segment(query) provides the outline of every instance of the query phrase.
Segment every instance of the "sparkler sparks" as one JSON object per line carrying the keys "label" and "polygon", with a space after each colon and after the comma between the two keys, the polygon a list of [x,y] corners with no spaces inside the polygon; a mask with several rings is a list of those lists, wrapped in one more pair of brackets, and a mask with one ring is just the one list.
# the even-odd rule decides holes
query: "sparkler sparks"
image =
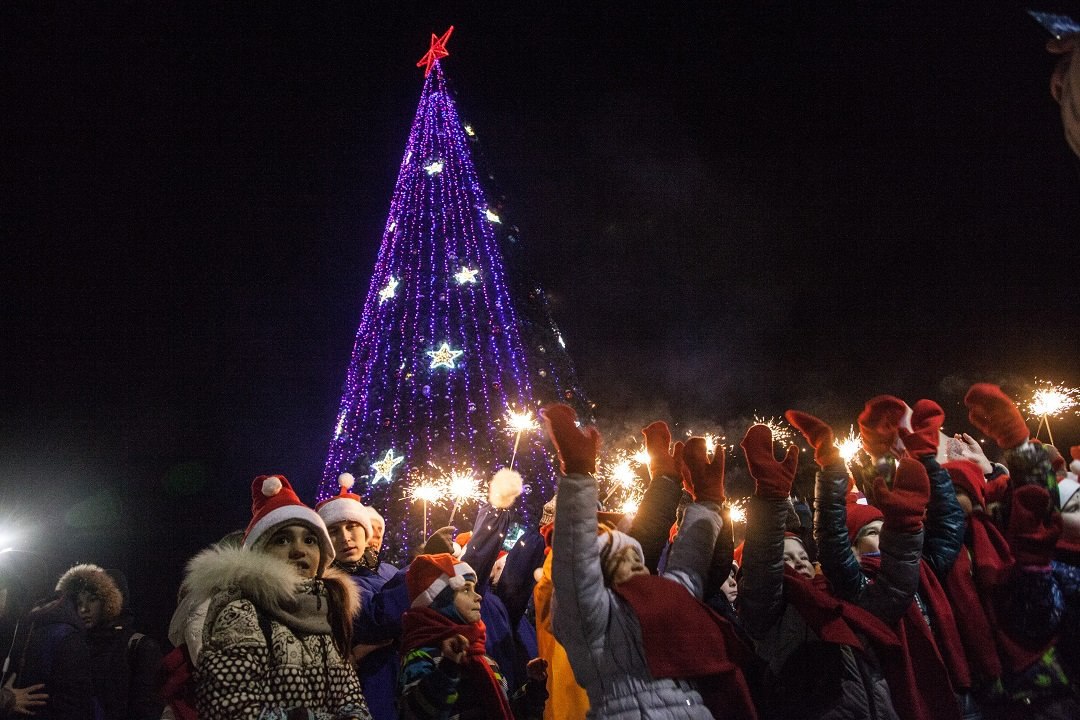
{"label": "sparkler sparks", "polygon": [[442,502],[444,499],[444,489],[441,484],[433,482],[420,482],[405,490],[405,497],[409,500],[414,502],[418,501],[435,504]]}
{"label": "sparkler sparks", "polygon": [[509,407],[507,413],[505,420],[507,432],[513,435],[540,429],[540,426],[531,412],[518,413]]}
{"label": "sparkler sparks", "polygon": [[845,464],[850,462],[854,458],[861,448],[861,439],[859,434],[851,425],[849,428],[849,434],[837,443],[839,453]]}
{"label": "sparkler sparks", "polygon": [[793,433],[790,427],[784,424],[772,417],[765,419],[758,417],[755,413],[754,420],[755,423],[766,425],[770,429],[774,443],[785,445],[790,444],[793,440]]}
{"label": "sparkler sparks", "polygon": [[1037,388],[1027,406],[1027,410],[1032,416],[1045,418],[1058,417],[1080,405],[1080,389],[1066,387],[1059,384],[1054,384],[1047,381],[1041,381],[1042,386]]}

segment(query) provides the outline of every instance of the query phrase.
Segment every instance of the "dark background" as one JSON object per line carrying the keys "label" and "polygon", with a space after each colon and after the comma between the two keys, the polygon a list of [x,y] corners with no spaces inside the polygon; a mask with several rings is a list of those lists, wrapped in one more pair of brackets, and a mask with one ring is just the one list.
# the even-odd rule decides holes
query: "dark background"
{"label": "dark background", "polygon": [[[846,429],[868,397],[885,392],[941,401],[951,430],[967,429],[961,398],[972,381],[1000,382],[1020,399],[1037,376],[1077,386],[1079,176],[1047,86],[1054,59],[1042,49],[1048,35],[1013,2],[668,2],[601,2],[109,3],[6,3],[0,21],[3,86],[3,385],[0,400],[0,530],[18,533],[8,544],[37,549],[56,570],[80,559],[127,570],[148,631],[162,636],[185,559],[201,546],[248,521],[249,481],[260,472],[283,472],[310,501],[321,470],[359,316],[422,81],[416,64],[431,34],[456,25],[444,65],[506,203],[504,218],[520,227],[524,262],[545,289],[605,435],[622,439],[657,417],[689,430],[724,429],[737,441],[749,418],[800,406]],[[1078,418],[1053,423],[1060,447],[1080,442]]]}

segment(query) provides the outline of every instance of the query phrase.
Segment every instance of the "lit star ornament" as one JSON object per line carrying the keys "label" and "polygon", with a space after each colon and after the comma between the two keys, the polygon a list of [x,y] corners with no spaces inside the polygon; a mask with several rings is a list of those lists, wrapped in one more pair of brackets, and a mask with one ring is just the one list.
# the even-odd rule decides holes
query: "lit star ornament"
{"label": "lit star ornament", "polygon": [[432,351],[427,351],[426,354],[432,359],[430,364],[429,369],[435,369],[441,367],[452,369],[456,368],[455,361],[465,352],[461,350],[451,350],[448,344],[444,342],[438,350]]}
{"label": "lit star ornament", "polygon": [[475,269],[468,268],[463,266],[459,272],[454,275],[456,282],[460,285],[472,283],[476,283],[476,276],[479,271]]}
{"label": "lit star ornament", "polygon": [[399,284],[399,280],[395,278],[391,277],[386,286],[379,291],[380,304],[394,297],[395,295],[396,289]]}
{"label": "lit star ornament", "polygon": [[416,64],[417,67],[425,67],[425,77],[429,76],[433,66],[440,58],[447,57],[449,53],[446,48],[446,44],[454,29],[451,25],[440,38],[432,32],[429,49]]}
{"label": "lit star ornament", "polygon": [[444,167],[444,163],[440,160],[435,160],[423,167],[429,176],[433,176],[441,172]]}
{"label": "lit star ornament", "polygon": [[371,466],[376,472],[372,482],[373,484],[384,480],[388,482],[392,480],[392,473],[394,468],[404,460],[404,456],[395,456],[393,449],[389,449],[386,453],[382,460],[375,462]]}

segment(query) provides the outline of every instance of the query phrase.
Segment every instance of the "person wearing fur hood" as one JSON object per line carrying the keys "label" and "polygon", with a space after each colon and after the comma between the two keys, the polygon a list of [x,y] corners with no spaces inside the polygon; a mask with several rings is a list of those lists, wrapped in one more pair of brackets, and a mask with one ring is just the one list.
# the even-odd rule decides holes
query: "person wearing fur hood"
{"label": "person wearing fur hood", "polygon": [[79,564],[67,570],[58,581],[56,591],[75,605],[80,619],[84,624],[91,662],[90,669],[93,682],[93,696],[101,711],[100,717],[106,720],[149,720],[159,718],[163,709],[156,690],[162,655],[156,642],[131,628],[125,600],[126,582],[122,573],[105,570],[94,564]]}
{"label": "person wearing fur hood", "polygon": [[344,658],[349,648],[352,617],[359,611],[359,600],[349,577],[329,567],[335,553],[323,520],[299,499],[284,476],[258,476],[252,483],[252,518],[239,548],[217,547],[203,551],[189,563],[185,585],[197,596],[211,596],[203,630],[203,644],[195,671],[195,697],[199,718],[206,720],[371,720],[357,677]]}

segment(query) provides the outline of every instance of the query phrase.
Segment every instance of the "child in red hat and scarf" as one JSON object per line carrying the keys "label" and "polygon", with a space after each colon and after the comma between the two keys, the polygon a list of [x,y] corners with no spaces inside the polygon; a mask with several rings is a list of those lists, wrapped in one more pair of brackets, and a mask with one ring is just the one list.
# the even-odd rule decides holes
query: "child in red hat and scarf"
{"label": "child in red hat and scarf", "polygon": [[470,566],[447,553],[418,556],[407,569],[406,581],[411,607],[403,616],[402,665],[399,677],[399,715],[403,718],[482,718],[486,720],[505,720],[542,717],[546,693],[545,687],[546,671],[541,660],[529,664],[529,682],[510,699],[507,685],[496,663],[485,654],[486,629],[480,618],[481,596],[475,591],[476,573]]}

